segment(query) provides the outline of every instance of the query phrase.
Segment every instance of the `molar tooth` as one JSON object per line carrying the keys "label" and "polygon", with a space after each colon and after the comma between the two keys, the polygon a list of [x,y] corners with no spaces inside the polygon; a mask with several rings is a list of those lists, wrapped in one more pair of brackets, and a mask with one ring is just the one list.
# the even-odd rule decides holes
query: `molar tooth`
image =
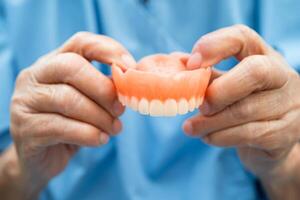
{"label": "molar tooth", "polygon": [[196,101],[195,97],[192,97],[189,101],[189,111],[191,111],[191,112],[195,109]]}
{"label": "molar tooth", "polygon": [[164,102],[163,109],[163,114],[166,116],[175,116],[177,113],[177,102],[173,99],[168,99]]}
{"label": "molar tooth", "polygon": [[203,96],[201,96],[197,98],[196,101],[196,108],[198,108],[203,102]]}
{"label": "molar tooth", "polygon": [[179,100],[178,105],[178,114],[186,114],[188,111],[189,107],[188,103],[186,99],[183,98]]}
{"label": "molar tooth", "polygon": [[202,95],[199,100],[200,102],[199,106],[202,105],[204,98]]}
{"label": "molar tooth", "polygon": [[150,115],[153,116],[162,116],[163,114],[163,103],[159,100],[153,100],[150,102],[149,111]]}
{"label": "molar tooth", "polygon": [[125,101],[124,96],[119,93],[118,94],[118,98],[122,105],[125,106]]}
{"label": "molar tooth", "polygon": [[145,115],[149,114],[149,103],[147,99],[143,98],[139,101],[138,107],[138,111],[142,114]]}
{"label": "molar tooth", "polygon": [[138,109],[138,105],[139,105],[138,99],[134,96],[132,96],[130,102],[130,107],[135,111],[139,110]]}
{"label": "molar tooth", "polygon": [[195,103],[196,108],[198,108],[200,104],[200,97],[197,97],[196,100],[196,105]]}
{"label": "molar tooth", "polygon": [[124,98],[125,105],[130,107],[130,97],[126,96]]}

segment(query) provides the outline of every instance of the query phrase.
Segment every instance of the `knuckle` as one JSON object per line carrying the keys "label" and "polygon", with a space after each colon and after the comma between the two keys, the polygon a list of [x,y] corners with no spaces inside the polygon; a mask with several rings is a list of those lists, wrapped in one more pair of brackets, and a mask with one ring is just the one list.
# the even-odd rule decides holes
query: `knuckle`
{"label": "knuckle", "polygon": [[12,97],[11,100],[10,104],[11,110],[12,111],[14,111],[14,107],[15,109],[18,105],[22,105],[24,101],[24,99],[23,95],[20,94],[15,92]]}
{"label": "knuckle", "polygon": [[20,106],[16,107],[15,107],[11,110],[10,127],[10,132],[12,136],[14,141],[18,143],[19,142],[20,142],[26,138],[30,137],[30,135],[33,130],[31,119],[32,115],[26,112],[24,112],[23,108]]}
{"label": "knuckle", "polygon": [[243,24],[237,24],[233,26],[235,27],[235,28],[239,30],[244,32],[247,31],[251,30],[247,25]]}
{"label": "knuckle", "polygon": [[58,54],[56,57],[56,61],[61,63],[66,66],[70,67],[75,66],[72,64],[80,62],[79,63],[79,66],[83,61],[84,63],[84,59],[79,55],[75,53],[71,52],[66,52],[64,53]]}
{"label": "knuckle", "polygon": [[32,104],[36,105],[35,104],[39,105],[44,103],[45,102],[53,102],[55,98],[56,91],[54,87],[51,87],[50,85],[47,85],[43,86],[35,87],[33,93]]}
{"label": "knuckle", "polygon": [[110,52],[114,52],[115,55],[122,55],[122,54],[127,52],[125,48],[118,42],[112,38],[104,35],[100,35],[100,36],[103,40],[104,41],[107,43],[105,44],[107,49],[109,49]]}
{"label": "knuckle", "polygon": [[255,110],[254,106],[248,103],[246,102],[248,101],[240,101],[228,107],[229,110],[233,119],[236,120],[241,120],[243,121],[248,119],[252,116],[255,115],[256,110]]}
{"label": "knuckle", "polygon": [[32,76],[32,73],[30,69],[28,68],[26,68],[22,70],[19,74],[16,80],[16,86],[20,85],[22,84]]}
{"label": "knuckle", "polygon": [[87,37],[88,37],[92,35],[92,33],[85,31],[80,31],[76,33],[71,37],[71,41],[76,42],[78,42],[78,40],[80,41]]}
{"label": "knuckle", "polygon": [[[264,46],[264,45],[261,38],[258,33],[246,25],[240,24],[234,26],[236,31],[239,36],[240,34],[243,44],[243,52],[247,52],[247,53],[243,55],[252,55],[263,54],[265,50],[261,47]],[[258,53],[259,52],[261,53]]]}
{"label": "knuckle", "polygon": [[259,85],[263,85],[265,83],[266,77],[270,72],[269,71],[269,66],[268,59],[265,57],[267,56],[259,55],[254,55],[256,56],[251,56],[246,58],[245,61],[246,65],[246,71],[248,75],[250,80],[255,84]]}
{"label": "knuckle", "polygon": [[[15,128],[17,129],[23,125],[27,118],[26,117],[26,113],[28,113],[30,112],[28,108],[24,105],[22,96],[14,96],[12,102],[11,101],[10,112],[10,116],[11,128]],[[13,130],[12,132],[14,132]]]}
{"label": "knuckle", "polygon": [[58,107],[59,111],[68,116],[70,116],[74,111],[78,110],[78,108],[82,106],[83,98],[79,93],[75,91],[75,89],[70,86],[66,85],[62,85],[60,88],[60,90],[56,95]]}
{"label": "knuckle", "polygon": [[57,55],[51,64],[51,66],[55,67],[59,67],[59,69],[58,69],[61,73],[65,75],[63,78],[64,79],[63,82],[68,83],[75,78],[76,78],[77,75],[81,75],[81,72],[87,68],[87,66],[88,62],[81,56],[75,53],[71,52],[65,52],[67,53],[62,53]]}
{"label": "knuckle", "polygon": [[18,107],[13,107],[15,108],[11,109],[11,117],[10,121],[11,123],[10,127],[10,131],[14,139],[19,139],[21,136],[20,132],[22,125],[24,122],[24,117],[22,113]]}
{"label": "knuckle", "polygon": [[65,52],[67,53],[63,53],[56,56],[56,60],[55,63],[60,63],[56,66],[61,66],[61,68],[60,70],[65,74],[64,81],[64,82],[68,83],[71,80],[75,78],[76,78],[77,75],[81,75],[83,71],[84,70],[88,68],[88,62],[83,57],[76,53],[70,52]]}
{"label": "knuckle", "polygon": [[48,61],[54,56],[56,55],[56,50],[53,51],[47,54],[43,55],[36,60],[34,64],[35,65],[43,64],[44,63]]}
{"label": "knuckle", "polygon": [[234,25],[234,28],[240,33],[247,38],[255,36],[256,37],[257,35],[255,31],[253,29],[246,25],[242,24],[238,24]]}
{"label": "knuckle", "polygon": [[49,115],[46,117],[44,117],[40,119],[36,119],[36,122],[33,124],[37,124],[38,122],[38,127],[36,127],[32,133],[32,137],[37,138],[48,138],[46,139],[52,138],[56,138],[61,132],[65,131],[64,127],[61,126],[65,124],[63,123],[62,122],[60,118],[58,121],[58,117],[55,115]]}
{"label": "knuckle", "polygon": [[261,131],[258,126],[254,125],[256,124],[249,124],[245,125],[245,132],[248,133],[244,135],[247,135],[248,146],[253,147],[261,147],[259,142],[261,142],[261,138],[260,137]]}
{"label": "knuckle", "polygon": [[252,140],[252,145],[253,145],[259,148],[266,149],[270,150],[280,148],[281,143],[280,142],[278,139],[278,135],[277,132],[271,124],[270,121],[266,121],[260,128],[254,126],[254,136]]}

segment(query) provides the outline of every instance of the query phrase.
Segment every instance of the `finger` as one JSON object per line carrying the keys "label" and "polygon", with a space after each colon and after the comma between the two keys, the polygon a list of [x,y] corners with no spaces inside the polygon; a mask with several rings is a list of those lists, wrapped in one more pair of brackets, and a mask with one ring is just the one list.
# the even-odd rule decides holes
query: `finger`
{"label": "finger", "polygon": [[58,53],[74,52],[82,56],[91,62],[93,60],[110,65],[114,63],[121,67],[125,69],[136,66],[136,62],[129,52],[121,44],[109,37],[103,35],[99,35],[87,32],[79,32],[66,42],[58,51]]}
{"label": "finger", "polygon": [[68,84],[72,86],[78,90],[86,96],[94,101],[99,105],[104,108],[110,113],[114,116],[118,116],[122,114],[124,110],[124,106],[118,101],[114,85],[111,79],[110,79],[104,75],[96,69],[86,60],[82,57],[77,54],[73,53],[66,53],[62,54],[59,54],[54,57],[46,62],[35,66],[33,71],[34,77],[39,83],[46,84],[56,84],[63,83]]}
{"label": "finger", "polygon": [[114,134],[118,133],[121,129],[121,122],[117,119],[113,117],[102,108],[93,101],[88,98],[82,94],[77,90],[71,86],[63,84],[59,84],[55,85],[40,85],[34,88],[31,95],[31,99],[34,99],[31,106],[35,110],[39,112],[58,113],[70,118],[90,124],[105,132]]}
{"label": "finger", "polygon": [[258,121],[249,123],[219,131],[217,131],[208,135],[203,138],[207,143],[218,146],[227,147],[252,147],[260,149],[269,150],[274,150],[282,148],[288,147],[297,143],[299,139],[299,128],[298,124],[299,116],[299,109],[295,109],[285,114],[282,118],[276,120],[266,121]]}
{"label": "finger", "polygon": [[31,121],[30,123],[26,123],[23,128],[23,132],[29,134],[25,134],[24,137],[39,146],[49,146],[62,143],[79,145],[82,146],[96,146],[107,143],[109,139],[108,135],[94,126],[83,122],[72,119],[53,113],[35,113],[33,114],[27,114]]}
{"label": "finger", "polygon": [[[188,135],[195,136],[200,136],[202,137],[210,133],[227,129],[231,127],[248,123],[253,121],[268,120],[273,120],[281,118],[283,115],[293,108],[293,106],[290,101],[286,101],[286,96],[283,91],[279,89],[274,95],[274,91],[267,91],[253,94],[232,105],[227,107],[222,111],[211,116],[204,116],[200,114],[189,119],[184,123],[183,128]],[[281,106],[284,104],[286,106]]]}
{"label": "finger", "polygon": [[284,146],[288,146],[291,144],[290,138],[286,137],[283,137],[284,130],[285,124],[282,120],[275,120],[273,121],[253,122],[249,123],[223,130],[212,133],[204,137],[203,139],[206,143],[222,147],[252,147],[260,149],[269,150],[273,150],[281,148]]}
{"label": "finger", "polygon": [[213,67],[211,71],[212,72],[209,84],[215,79],[220,77],[221,76],[225,74],[225,72],[221,70],[219,70]]}
{"label": "finger", "polygon": [[214,65],[218,63],[222,60],[227,58],[233,56],[240,60],[248,56],[255,55],[266,55],[272,52],[271,48],[267,45],[257,33],[251,29],[243,25],[236,25],[230,27],[224,28],[208,34],[200,38],[196,43],[192,51],[192,55],[188,61],[187,67],[191,69],[201,67],[206,67]]}
{"label": "finger", "polygon": [[250,94],[259,91],[270,89],[276,89],[284,86],[288,79],[287,74],[283,68],[279,67],[274,67],[280,65],[272,59],[271,59],[266,56],[257,55],[248,57],[239,63],[238,65],[222,76],[216,79],[214,79],[207,89],[204,103],[200,107],[201,111],[206,115],[211,115],[222,110],[229,105],[244,98]]}

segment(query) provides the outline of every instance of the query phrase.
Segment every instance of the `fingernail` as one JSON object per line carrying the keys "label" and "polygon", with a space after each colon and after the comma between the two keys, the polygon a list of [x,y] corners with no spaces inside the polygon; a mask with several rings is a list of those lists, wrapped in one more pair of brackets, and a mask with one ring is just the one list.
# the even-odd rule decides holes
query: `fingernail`
{"label": "fingernail", "polygon": [[200,107],[201,114],[202,112],[205,116],[206,115],[210,113],[210,107],[207,101],[205,99]]}
{"label": "fingernail", "polygon": [[199,68],[201,65],[202,59],[202,55],[200,53],[196,52],[192,54],[187,63],[187,67],[188,69],[192,69]]}
{"label": "fingernail", "polygon": [[135,68],[136,64],[136,63],[135,59],[131,56],[127,54],[123,54],[122,57],[121,57],[123,61],[126,66],[124,67],[129,68]]}
{"label": "fingernail", "polygon": [[124,106],[118,101],[120,100],[116,100],[113,105],[113,111],[116,116],[118,116],[122,114],[124,110]]}
{"label": "fingernail", "polygon": [[109,136],[105,133],[101,132],[103,133],[100,133],[100,144],[107,144],[109,140]]}
{"label": "fingernail", "polygon": [[119,119],[115,119],[113,123],[113,128],[112,126],[113,130],[113,134],[116,134],[120,132],[122,128],[122,125],[120,120]]}
{"label": "fingernail", "polygon": [[191,122],[189,121],[185,121],[183,125],[183,129],[186,134],[189,135],[193,135],[193,126]]}

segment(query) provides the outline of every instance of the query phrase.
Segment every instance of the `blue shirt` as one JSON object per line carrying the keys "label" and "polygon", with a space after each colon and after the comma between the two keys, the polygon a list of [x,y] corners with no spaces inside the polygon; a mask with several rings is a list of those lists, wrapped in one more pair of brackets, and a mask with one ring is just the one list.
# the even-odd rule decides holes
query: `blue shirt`
{"label": "blue shirt", "polygon": [[[37,59],[60,45],[77,31],[89,31],[110,36],[122,43],[138,59],[146,55],[161,52],[184,51],[190,51],[195,41],[204,34],[222,27],[238,23],[243,23],[255,29],[272,45],[284,54],[289,63],[296,68],[300,69],[300,17],[299,13],[300,4],[297,0],[279,1],[264,0],[260,1],[230,0],[225,1],[217,0],[152,0],[146,1],[126,0],[0,0],[0,149],[4,150],[10,142],[9,131],[9,102],[13,91],[15,79],[20,70],[30,65]],[[204,144],[199,140],[186,137],[183,133],[181,127],[182,122],[193,114],[171,118],[154,118],[140,115],[128,109],[122,117],[124,127],[122,134],[112,139],[108,145],[97,148],[83,148],[77,153],[63,172],[52,180],[41,194],[41,199],[116,199],[125,200],[182,199],[229,200],[235,199],[248,200],[261,198],[255,178],[243,168],[234,149],[225,149],[208,146]],[[227,69],[235,64],[233,60],[228,60],[220,64],[220,68]],[[104,73],[109,74],[109,69],[104,66],[96,66]]]}

